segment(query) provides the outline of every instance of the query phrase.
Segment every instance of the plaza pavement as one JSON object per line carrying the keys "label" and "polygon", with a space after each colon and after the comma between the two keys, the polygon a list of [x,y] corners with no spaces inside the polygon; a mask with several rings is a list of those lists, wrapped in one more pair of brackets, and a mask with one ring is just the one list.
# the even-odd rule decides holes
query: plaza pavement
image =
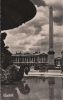
{"label": "plaza pavement", "polygon": [[63,73],[61,73],[61,70],[49,70],[45,72],[40,71],[42,72],[38,71],[40,70],[32,70],[34,69],[30,70],[31,71],[27,74],[29,75],[24,74],[24,77],[63,77]]}

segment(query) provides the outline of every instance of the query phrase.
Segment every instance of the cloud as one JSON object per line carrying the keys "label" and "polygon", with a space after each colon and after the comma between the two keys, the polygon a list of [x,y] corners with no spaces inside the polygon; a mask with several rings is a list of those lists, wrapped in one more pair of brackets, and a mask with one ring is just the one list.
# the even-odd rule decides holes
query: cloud
{"label": "cloud", "polygon": [[[22,47],[22,44],[25,48],[25,50],[29,50],[27,49],[33,46],[33,44],[34,44],[39,40],[42,38],[45,38],[42,36],[41,38],[41,35],[39,33],[41,29],[41,25],[42,26],[48,23],[48,12],[47,14],[48,9],[46,8],[46,9],[43,7],[37,7],[36,5],[37,10],[37,14],[36,14],[35,18],[34,18],[30,21],[25,24],[24,24],[21,26],[17,28],[10,30],[6,31],[8,34],[6,41],[5,41],[7,45],[9,45],[10,48],[13,48],[14,45],[14,47],[19,49],[19,47]],[[45,10],[47,9],[47,11]]]}
{"label": "cloud", "polygon": [[49,6],[52,6],[54,11],[54,20],[57,24],[62,25],[63,23],[63,0],[44,0],[45,4]]}
{"label": "cloud", "polygon": [[[48,52],[48,44],[49,40],[48,42],[49,36],[48,38],[49,30],[49,10],[47,6],[39,6],[41,7],[36,6],[37,12],[36,16],[31,20],[28,22],[24,24],[23,24],[20,26],[16,28],[11,30],[7,30],[6,33],[7,31],[7,37],[5,41],[6,45],[7,45],[11,48],[9,48],[13,53],[17,51],[19,52],[20,51],[25,51],[23,52],[28,51],[36,51],[34,50],[38,51],[40,50],[42,52]],[[61,26],[54,22],[54,48],[56,51],[58,55],[58,51],[62,51],[61,50],[63,46],[62,43],[63,45],[63,25],[61,25]],[[53,14],[55,18],[56,17],[57,17],[61,15],[61,13],[58,13],[58,10],[54,10]]]}
{"label": "cloud", "polygon": [[51,5],[57,8],[61,8],[62,7],[63,9],[63,0],[43,0],[46,4],[47,5]]}

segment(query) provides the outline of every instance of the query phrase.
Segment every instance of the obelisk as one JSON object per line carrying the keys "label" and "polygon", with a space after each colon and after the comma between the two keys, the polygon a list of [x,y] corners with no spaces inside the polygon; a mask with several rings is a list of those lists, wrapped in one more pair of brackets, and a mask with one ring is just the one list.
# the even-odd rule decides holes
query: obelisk
{"label": "obelisk", "polygon": [[49,8],[49,46],[48,59],[48,65],[52,68],[53,65],[54,67],[54,55],[53,42],[53,9],[51,5]]}

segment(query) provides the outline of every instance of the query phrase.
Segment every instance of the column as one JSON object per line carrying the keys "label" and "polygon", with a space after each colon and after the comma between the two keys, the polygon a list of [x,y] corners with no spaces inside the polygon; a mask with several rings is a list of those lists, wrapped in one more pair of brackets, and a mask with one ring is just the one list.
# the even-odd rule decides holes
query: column
{"label": "column", "polygon": [[34,63],[35,61],[35,55],[34,57]]}
{"label": "column", "polygon": [[22,63],[23,61],[23,56],[22,58]]}
{"label": "column", "polygon": [[25,62],[26,64],[26,56],[24,60]]}
{"label": "column", "polygon": [[23,58],[23,63],[24,61],[24,56]]}
{"label": "column", "polygon": [[18,64],[19,62],[19,55],[18,57]]}
{"label": "column", "polygon": [[31,61],[33,62],[33,57],[31,57]]}
{"label": "column", "polygon": [[16,55],[16,62],[18,62],[18,57]]}
{"label": "column", "polygon": [[28,56],[27,58],[27,64],[28,62]]}

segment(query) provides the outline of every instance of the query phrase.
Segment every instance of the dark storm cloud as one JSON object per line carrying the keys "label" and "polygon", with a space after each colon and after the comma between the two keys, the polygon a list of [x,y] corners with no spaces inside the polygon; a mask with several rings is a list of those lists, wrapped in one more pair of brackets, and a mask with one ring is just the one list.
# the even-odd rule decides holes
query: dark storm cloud
{"label": "dark storm cloud", "polygon": [[38,25],[34,27],[36,28],[35,35],[37,35],[41,30],[41,26]]}
{"label": "dark storm cloud", "polygon": [[[58,16],[54,17],[54,22],[58,24],[59,25],[63,25],[63,13],[62,15],[63,11],[63,7],[60,2],[61,2],[61,0],[58,4],[57,0],[53,1],[55,0],[50,1],[52,0],[31,0],[35,5],[39,6],[43,6],[52,5],[54,9],[54,11],[59,10],[58,14],[60,12],[61,12],[61,16]],[[53,2],[54,2],[54,3],[53,4]]]}
{"label": "dark storm cloud", "polygon": [[45,4],[49,6],[52,6],[53,7],[53,11],[58,15],[54,16],[54,22],[58,24],[59,25],[63,25],[63,0],[44,0]]}
{"label": "dark storm cloud", "polygon": [[[44,41],[43,39],[39,39],[41,40],[37,41],[36,45],[35,43],[34,46],[41,46],[45,45],[45,48],[47,44],[48,46],[48,37],[45,37]],[[46,40],[46,38],[47,38],[47,39]]]}
{"label": "dark storm cloud", "polygon": [[42,0],[31,0],[35,5],[40,6],[46,6],[45,2]]}
{"label": "dark storm cloud", "polygon": [[[54,33],[54,37],[58,38],[62,38],[63,36],[63,34],[59,33],[55,34]],[[60,34],[61,34],[61,35],[60,36]]]}
{"label": "dark storm cloud", "polygon": [[54,22],[55,22],[59,25],[63,25],[63,16],[59,16],[61,17],[54,17]]}
{"label": "dark storm cloud", "polygon": [[54,9],[54,12],[57,13],[53,15],[55,15],[54,18],[54,22],[55,22],[59,25],[63,25],[63,8],[62,7]]}

